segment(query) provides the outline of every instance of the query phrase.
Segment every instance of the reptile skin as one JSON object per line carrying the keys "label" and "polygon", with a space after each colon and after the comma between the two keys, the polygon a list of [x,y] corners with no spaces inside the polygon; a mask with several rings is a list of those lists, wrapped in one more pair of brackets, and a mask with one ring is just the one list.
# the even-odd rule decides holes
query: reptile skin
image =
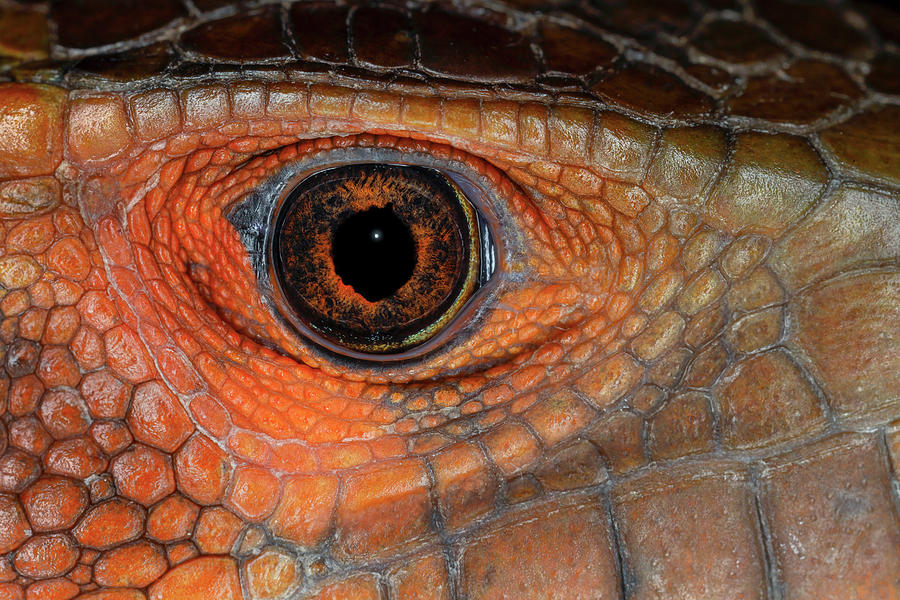
{"label": "reptile skin", "polygon": [[[887,599],[900,597],[900,342],[900,16],[883,4],[799,4],[790,0],[504,1],[338,5],[207,0],[76,0],[51,3],[1,0],[0,28],[0,599],[545,599]],[[283,167],[372,151],[454,165],[485,184],[499,248],[499,272],[446,345],[418,359],[381,365],[336,358],[297,336],[266,300],[250,251],[228,217],[235,203],[266,186]]]}

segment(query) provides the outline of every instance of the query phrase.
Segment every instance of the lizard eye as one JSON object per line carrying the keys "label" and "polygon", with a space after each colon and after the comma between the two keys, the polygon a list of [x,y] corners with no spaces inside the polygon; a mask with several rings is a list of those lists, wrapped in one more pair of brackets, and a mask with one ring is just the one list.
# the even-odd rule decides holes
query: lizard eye
{"label": "lizard eye", "polygon": [[284,317],[306,336],[334,351],[348,350],[381,356],[392,355],[420,346],[435,337],[456,317],[484,280],[480,268],[482,249],[478,214],[458,185],[440,171],[414,166],[359,164],[326,169],[301,180],[275,210],[269,253],[270,267],[274,276],[274,295]]}
{"label": "lizard eye", "polygon": [[230,207],[227,216],[246,248],[265,302],[284,326],[329,352],[360,360],[383,362],[418,357],[447,342],[465,323],[481,290],[486,290],[498,264],[491,207],[485,182],[469,177],[466,170],[408,154],[383,149],[347,148],[318,153],[298,161],[289,161],[270,178]]}

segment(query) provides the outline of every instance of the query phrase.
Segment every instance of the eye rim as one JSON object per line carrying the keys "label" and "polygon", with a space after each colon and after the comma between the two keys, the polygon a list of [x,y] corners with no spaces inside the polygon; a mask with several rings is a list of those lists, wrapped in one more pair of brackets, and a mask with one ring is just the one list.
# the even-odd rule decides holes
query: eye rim
{"label": "eye rim", "polygon": [[[509,238],[509,232],[503,224],[512,221],[501,193],[488,176],[477,171],[463,161],[452,157],[441,157],[422,151],[380,146],[356,145],[316,151],[284,165],[252,190],[223,209],[223,215],[236,230],[247,253],[262,300],[275,319],[295,335],[296,341],[309,351],[336,365],[352,368],[394,368],[405,363],[425,361],[463,342],[483,311],[485,300],[497,294],[505,278],[506,266],[521,240]],[[475,289],[453,317],[429,339],[405,351],[389,354],[374,354],[348,349],[323,338],[297,319],[287,318],[293,309],[279,292],[270,252],[275,231],[274,222],[283,204],[298,183],[319,172],[349,164],[373,164],[422,167],[434,170],[445,176],[471,206],[475,215],[479,257]]]}

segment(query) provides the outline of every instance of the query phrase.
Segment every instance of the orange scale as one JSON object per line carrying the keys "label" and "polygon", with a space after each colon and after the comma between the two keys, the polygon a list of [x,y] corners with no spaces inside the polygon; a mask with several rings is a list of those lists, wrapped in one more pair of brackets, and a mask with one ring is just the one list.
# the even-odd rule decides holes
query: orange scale
{"label": "orange scale", "polygon": [[[27,290],[30,297],[32,305],[38,307],[47,309],[55,307],[53,291],[53,286],[47,281],[42,279],[32,284]],[[100,286],[105,288],[105,283]]]}
{"label": "orange scale", "polygon": [[350,424],[348,435],[351,438],[356,439],[373,440],[384,435],[384,431],[381,427],[370,425],[372,424],[366,423],[355,422]]}
{"label": "orange scale", "polygon": [[149,280],[160,279],[162,275],[159,269],[157,259],[145,245],[135,243],[133,246],[134,257],[138,272],[144,280]]}
{"label": "orange scale", "polygon": [[369,441],[368,444],[376,460],[400,457],[407,455],[407,441],[405,437],[394,435],[385,435],[378,439]]}
{"label": "orange scale", "polygon": [[337,537],[333,548],[338,557],[349,558],[369,557],[388,550],[394,550],[430,532],[431,505],[429,495],[429,480],[423,462],[416,460],[403,460],[394,464],[353,474],[345,482],[343,492],[337,506]]}
{"label": "orange scale", "polygon": [[356,443],[351,442],[337,445],[329,445],[317,447],[315,450],[318,460],[319,465],[322,470],[341,470],[353,468],[370,462],[373,459],[371,450],[366,443]]}
{"label": "orange scale", "polygon": [[170,343],[170,339],[163,331],[163,330],[149,322],[142,320],[139,328],[140,334],[145,343],[154,350]]}
{"label": "orange scale", "polygon": [[273,453],[272,446],[257,434],[251,433],[244,430],[236,430],[229,438],[227,443],[228,447],[237,456],[255,464],[265,466],[271,463]]}
{"label": "orange scale", "polygon": [[485,405],[481,402],[477,400],[470,400],[462,405],[460,408],[460,414],[465,415],[469,415],[474,414],[482,410]]}
{"label": "orange scale", "polygon": [[447,446],[454,441],[441,433],[427,433],[416,437],[411,442],[411,453],[419,455],[427,455]]}
{"label": "orange scale", "polygon": [[[78,595],[81,591],[78,584],[83,583],[88,583],[90,580],[90,569],[87,569],[87,575],[86,580],[84,575],[83,570],[76,566],[73,572],[68,575],[68,579],[60,578],[38,581],[28,586],[26,590],[25,599],[30,600],[38,599],[45,600],[68,600]],[[77,575],[74,571],[78,571]]]}
{"label": "orange scale", "polygon": [[156,312],[156,306],[148,297],[143,290],[130,296],[131,305],[137,317],[141,320],[154,324],[158,324],[159,322]]}
{"label": "orange scale", "polygon": [[389,385],[381,384],[374,384],[372,385],[366,385],[360,392],[358,396],[359,399],[369,401],[380,400],[388,395],[391,389]]}
{"label": "orange scale", "polygon": [[[68,444],[77,444],[79,440],[71,440],[59,443],[44,457],[49,471],[51,464],[58,463],[54,470],[58,470],[64,464],[69,474],[93,474],[105,467],[106,463],[101,454],[100,449],[108,455],[114,455],[122,451],[132,443],[133,437],[128,427],[123,423],[116,421],[102,421],[93,423],[89,431],[94,446],[89,445],[88,439],[81,442],[85,447],[80,453],[75,453],[64,446]],[[62,456],[56,461],[57,451]],[[90,458],[90,453],[94,454],[94,458]]]}
{"label": "orange scale", "polygon": [[[236,158],[233,152],[226,147],[221,147],[214,151],[210,162],[215,165],[225,165],[232,161]],[[227,139],[221,144],[216,144],[221,146],[227,143],[228,139]]]}
{"label": "orange scale", "polygon": [[239,386],[246,389],[251,389],[258,384],[258,381],[254,374],[248,372],[243,368],[236,365],[228,365],[226,368],[229,378]]}
{"label": "orange scale", "polygon": [[282,413],[286,412],[294,404],[293,400],[281,394],[277,393],[277,383],[272,384],[274,385],[266,386],[266,390],[271,390],[272,393],[266,393],[267,400],[266,403],[274,409]]}
{"label": "orange scale", "polygon": [[277,157],[278,161],[283,162],[288,162],[294,160],[298,155],[298,149],[296,145],[289,145],[284,148],[277,153]]}
{"label": "orange scale", "polygon": [[317,443],[340,442],[348,438],[349,424],[339,420],[328,418],[321,418],[310,430],[305,437],[311,443]]}
{"label": "orange scale", "polygon": [[225,145],[230,138],[225,134],[218,132],[206,132],[202,134],[201,141],[202,144],[209,147],[220,147]]}
{"label": "orange scale", "polygon": [[483,428],[487,428],[499,423],[507,418],[507,413],[505,409],[501,408],[495,408],[484,413],[477,418],[478,425]]}
{"label": "orange scale", "polygon": [[235,470],[232,480],[231,488],[226,495],[225,505],[232,509],[240,516],[249,521],[256,522],[261,522],[274,511],[280,495],[281,485],[277,477],[267,469],[253,466],[242,466]]}
{"label": "orange scale", "polygon": [[480,345],[472,350],[472,355],[477,358],[483,358],[491,356],[500,351],[500,344],[494,341],[490,341]]}
{"label": "orange scale", "polygon": [[[468,364],[471,357],[464,354],[462,354],[451,360],[446,363],[446,369],[453,371],[464,368]],[[510,350],[514,350],[511,347]],[[427,377],[430,378],[431,376]]]}
{"label": "orange scale", "polygon": [[140,385],[134,391],[131,405],[129,408],[127,421],[136,438],[145,443],[169,452],[174,452],[190,435],[194,429],[193,425],[177,397],[167,387],[156,381]]}
{"label": "orange scale", "polygon": [[331,392],[322,389],[309,383],[312,379],[312,374],[308,373],[302,373],[298,383],[292,383],[287,386],[287,390],[290,396],[303,401],[304,404],[311,405],[325,400],[331,396]]}
{"label": "orange scale", "polygon": [[0,583],[5,584],[16,579],[16,574],[11,561],[8,557],[0,558]]}
{"label": "orange scale", "polygon": [[510,383],[515,390],[520,391],[531,388],[539,382],[546,379],[547,373],[546,367],[542,365],[536,365],[521,369],[510,376]]}
{"label": "orange scale", "polygon": [[277,367],[268,360],[264,360],[254,356],[251,356],[248,361],[248,366],[250,369],[258,378],[267,383],[278,381],[277,371],[278,371]]}
{"label": "orange scale", "polygon": [[69,345],[70,350],[83,371],[90,371],[98,368],[104,365],[106,361],[106,356],[101,338],[93,329],[81,326],[78,330]]}
{"label": "orange scale", "polygon": [[[214,216],[209,213],[210,207],[205,199],[198,208],[198,222],[199,226],[205,233],[203,240],[209,246],[215,246],[214,238],[216,227],[222,222]],[[207,248],[209,251],[211,248]]]}
{"label": "orange scale", "polygon": [[380,406],[376,405],[369,416],[371,420],[377,423],[386,424],[393,423],[402,416],[402,411],[395,407]]}
{"label": "orange scale", "polygon": [[[145,207],[149,203],[149,199],[136,205],[128,212],[127,219],[127,226],[130,238],[134,244],[140,244],[148,247],[152,237],[150,221],[149,221]],[[148,193],[148,198],[152,195],[162,193],[158,188],[155,188]]]}
{"label": "orange scale", "polygon": [[218,389],[218,396],[226,403],[240,413],[246,415],[250,415],[257,406],[256,400],[249,392],[230,380],[226,379],[222,385],[216,386]]}
{"label": "orange scale", "polygon": [[250,420],[257,430],[267,434],[276,439],[288,439],[294,436],[296,433],[290,425],[289,421],[281,417],[279,413],[266,407],[259,407],[250,418]]}
{"label": "orange scale", "polygon": [[139,383],[148,379],[153,375],[155,369],[141,342],[132,330],[123,325],[119,325],[106,332],[103,337],[108,357],[108,366],[123,378],[132,383]]}
{"label": "orange scale", "polygon": [[596,338],[605,332],[609,330],[611,324],[602,314],[586,320],[581,326],[580,333],[581,337],[592,338]]}
{"label": "orange scale", "polygon": [[470,375],[459,379],[456,383],[459,389],[465,394],[470,394],[477,391],[482,388],[488,383],[488,379],[480,375]]}
{"label": "orange scale", "polygon": [[201,512],[193,538],[200,550],[206,554],[225,554],[230,552],[238,536],[243,523],[236,515],[219,506],[204,508]]}
{"label": "orange scale", "polygon": [[295,473],[308,473],[318,471],[317,453],[301,443],[293,442],[285,442],[273,447],[274,455],[272,463],[272,467],[278,470]]}
{"label": "orange scale", "polygon": [[[164,322],[171,333],[172,337],[175,342],[187,355],[193,359],[194,366],[196,366],[196,357],[202,350],[202,348],[190,332],[184,329],[176,328],[177,321],[172,321],[170,325],[169,321],[164,320]],[[165,311],[162,311],[163,316],[167,314]],[[174,319],[174,316],[170,318]]]}
{"label": "orange scale", "polygon": [[181,542],[171,545],[166,548],[166,556],[170,566],[174,567],[175,566],[192,559],[198,556],[199,552],[196,546],[190,542]]}
{"label": "orange scale", "polygon": [[287,413],[287,418],[295,430],[301,435],[311,430],[319,421],[321,417],[318,413],[299,406],[292,406]]}
{"label": "orange scale", "polygon": [[[289,130],[292,124],[282,124],[282,135],[276,136],[275,141],[279,142],[276,147],[281,147],[296,143],[297,139],[297,132]],[[305,129],[298,130],[305,133]]]}
{"label": "orange scale", "polygon": [[184,173],[187,174],[198,171],[208,164],[212,157],[213,151],[206,149],[194,151],[188,158],[184,167]]}
{"label": "orange scale", "polygon": [[432,428],[446,422],[449,419],[443,415],[435,414],[433,415],[425,415],[420,418],[419,423],[422,428]]}
{"label": "orange scale", "polygon": [[226,410],[215,400],[210,396],[206,394],[193,398],[190,403],[190,410],[197,423],[217,438],[224,439],[228,434],[231,427]]}
{"label": "orange scale", "polygon": [[513,398],[515,394],[514,390],[508,385],[503,384],[499,385],[495,385],[484,390],[480,396],[480,400],[487,406],[495,406],[506,402]]}
{"label": "orange scale", "polygon": [[195,436],[186,442],[178,452],[174,459],[176,479],[178,487],[183,493],[196,502],[203,504],[214,504],[220,501],[228,481],[230,466],[226,455],[217,445],[204,436]]}
{"label": "orange scale", "polygon": [[209,224],[204,225],[196,222],[200,214],[198,206],[192,205],[186,209],[186,213],[182,215],[186,220],[180,221],[184,226],[188,235],[179,237],[186,237],[190,238],[196,249],[198,243],[201,248],[208,249],[210,240],[212,242],[212,234],[208,230]]}
{"label": "orange scale", "polygon": [[104,251],[110,262],[115,265],[127,265],[131,264],[130,244],[121,227],[112,217],[101,220],[97,227],[97,239],[100,246]]}
{"label": "orange scale", "polygon": [[406,434],[418,430],[419,426],[418,425],[417,419],[411,417],[409,418],[401,419],[394,424],[395,431],[401,434]]}
{"label": "orange scale", "polygon": [[430,397],[424,396],[417,396],[409,400],[404,403],[404,408],[409,411],[421,411],[427,409],[430,405]]}
{"label": "orange scale", "polygon": [[451,388],[443,388],[434,392],[433,399],[434,397],[434,404],[439,407],[450,407],[459,405],[462,400],[462,397],[458,390]]}
{"label": "orange scale", "polygon": [[121,293],[115,297],[115,302],[121,302],[121,296],[129,297],[141,291],[143,287],[139,279],[131,268],[131,264],[127,266],[118,266],[110,269],[111,281]]}
{"label": "orange scale", "polygon": [[314,410],[327,414],[341,414],[343,410],[349,405],[349,399],[333,396],[328,396],[323,398],[318,398],[314,400],[305,399],[304,405]]}
{"label": "orange scale", "polygon": [[558,343],[550,343],[544,345],[534,353],[535,360],[543,364],[547,364],[554,365],[559,363],[565,354],[565,349],[563,345]]}
{"label": "orange scale", "polygon": [[[243,137],[229,142],[227,147],[232,151],[237,152],[250,154],[258,152],[259,146],[259,139],[256,137]],[[232,135],[239,135],[248,133],[250,128],[246,125],[239,131],[231,131]]]}
{"label": "orange scale", "polygon": [[162,152],[158,151],[148,151],[132,161],[121,180],[124,185],[138,187],[145,182],[157,171],[159,167],[166,159]]}
{"label": "orange scale", "polygon": [[[45,326],[47,323],[48,311],[44,309],[31,308],[22,313],[18,323],[19,337],[33,341],[40,341],[44,334]],[[56,342],[60,344],[66,342]]]}
{"label": "orange scale", "polygon": [[267,140],[282,133],[282,125],[280,122],[268,120],[253,121],[249,123],[249,133],[255,136],[259,136],[258,143],[261,150],[271,149],[278,146],[272,146],[271,143],[266,143]]}
{"label": "orange scale", "polygon": [[372,415],[376,408],[376,405],[365,402],[348,402],[344,409],[341,412],[341,416],[350,421],[359,421],[365,419],[371,419]]}
{"label": "orange scale", "polygon": [[[173,239],[172,235],[173,231],[173,223],[171,213],[168,211],[172,209],[170,205],[169,210],[161,211],[152,221],[151,227],[153,235],[153,239],[165,248],[169,248],[169,244]],[[184,224],[177,220],[175,224],[176,230],[180,231]]]}
{"label": "orange scale", "polygon": [[[279,141],[277,137],[268,137],[260,140],[259,146],[261,151],[267,151],[276,149],[285,145]],[[280,133],[280,127],[279,130],[274,130],[277,125],[273,125],[273,134]]]}
{"label": "orange scale", "polygon": [[[199,338],[209,350],[225,353],[228,348],[227,340],[203,323],[199,328],[197,332]],[[214,315],[209,309],[203,308],[201,314],[206,313],[204,316],[211,317]]]}
{"label": "orange scale", "polygon": [[611,295],[607,307],[607,315],[611,321],[617,321],[623,318],[628,312],[631,307],[632,299],[630,295],[620,292],[616,292]]}
{"label": "orange scale", "polygon": [[175,315],[177,308],[176,299],[169,286],[164,281],[156,280],[148,283],[147,287],[157,309],[157,313],[161,323],[171,335],[179,330],[180,326]]}
{"label": "orange scale", "polygon": [[339,484],[338,478],[331,476],[297,476],[288,478],[284,485],[283,496],[269,522],[270,527],[275,535],[301,546],[310,547],[315,546],[322,542],[331,528]]}
{"label": "orange scale", "polygon": [[367,383],[360,381],[345,381],[335,378],[325,378],[317,383],[332,393],[341,393],[353,397],[358,397],[362,392]]}
{"label": "orange scale", "polygon": [[87,322],[94,326],[96,330],[102,333],[121,322],[119,315],[116,311],[115,305],[105,291],[90,291],[84,295],[78,303],[78,311]]}
{"label": "orange scale", "polygon": [[146,532],[149,537],[161,542],[166,543],[187,539],[190,535],[198,518],[200,507],[181,495],[176,494],[167,498],[149,510],[146,526]]}

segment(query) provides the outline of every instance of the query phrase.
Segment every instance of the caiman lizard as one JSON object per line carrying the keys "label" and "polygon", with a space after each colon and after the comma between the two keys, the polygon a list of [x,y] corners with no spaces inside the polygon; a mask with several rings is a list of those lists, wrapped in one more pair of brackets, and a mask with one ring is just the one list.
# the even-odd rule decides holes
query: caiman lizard
{"label": "caiman lizard", "polygon": [[900,454],[900,16],[886,4],[776,0],[485,0],[473,2],[308,3],[211,0],[2,0],[0,21],[0,598],[127,600],[320,598],[407,599],[829,598],[879,600],[900,597],[900,526],[897,495]]}

